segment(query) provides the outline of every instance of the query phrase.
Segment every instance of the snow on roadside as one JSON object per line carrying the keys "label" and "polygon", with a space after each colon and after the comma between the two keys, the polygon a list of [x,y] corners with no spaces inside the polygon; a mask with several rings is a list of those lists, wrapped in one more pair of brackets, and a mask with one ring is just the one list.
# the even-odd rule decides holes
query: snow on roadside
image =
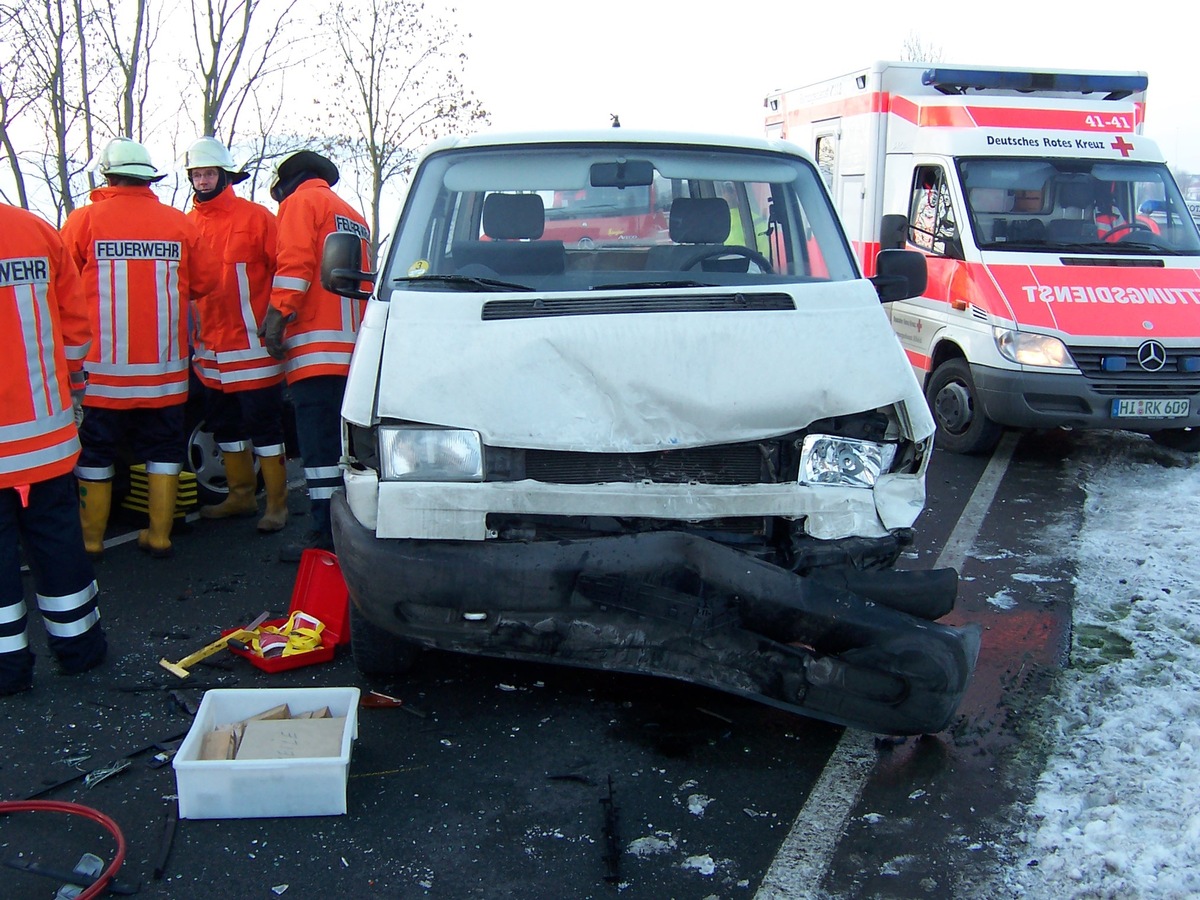
{"label": "snow on roadside", "polygon": [[1032,898],[1186,898],[1200,896],[1200,526],[1200,464],[1131,434],[1091,436],[1079,442],[1079,477],[1087,493],[1084,521],[1078,539],[1071,666],[1062,674],[1051,709],[1051,752],[1027,815],[1024,854],[1003,878],[1009,896]]}

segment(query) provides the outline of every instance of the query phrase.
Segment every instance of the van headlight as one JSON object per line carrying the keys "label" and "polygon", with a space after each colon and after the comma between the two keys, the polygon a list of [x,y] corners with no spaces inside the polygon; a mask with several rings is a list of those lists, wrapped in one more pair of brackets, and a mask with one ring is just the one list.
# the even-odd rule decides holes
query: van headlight
{"label": "van headlight", "polygon": [[1000,328],[993,328],[996,346],[1003,357],[1013,362],[1024,365],[1062,368],[1074,365],[1064,344],[1057,338],[1051,336],[1021,332]]}
{"label": "van headlight", "polygon": [[409,427],[379,426],[378,432],[380,474],[383,481],[460,482],[483,482],[482,444],[479,433],[471,430]]}
{"label": "van headlight", "polygon": [[890,471],[896,454],[896,445],[822,434],[813,434],[805,437],[802,443],[798,482],[806,484],[820,484],[870,488],[874,487],[880,475]]}

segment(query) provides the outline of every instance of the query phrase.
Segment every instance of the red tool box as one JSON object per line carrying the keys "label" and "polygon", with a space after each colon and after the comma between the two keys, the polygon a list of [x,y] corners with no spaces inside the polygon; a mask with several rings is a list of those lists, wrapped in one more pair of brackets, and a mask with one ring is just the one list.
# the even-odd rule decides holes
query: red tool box
{"label": "red tool box", "polygon": [[[262,657],[251,651],[230,647],[231,652],[248,659],[251,664],[267,672],[277,672],[328,661],[334,658],[336,647],[349,643],[348,612],[348,592],[335,554],[326,550],[308,549],[302,553],[288,615],[301,611],[321,621],[324,625],[321,635],[321,645],[312,650],[287,656]],[[288,617],[263,621],[262,626],[281,627],[287,623]],[[223,632],[226,636],[239,629],[230,629]]]}

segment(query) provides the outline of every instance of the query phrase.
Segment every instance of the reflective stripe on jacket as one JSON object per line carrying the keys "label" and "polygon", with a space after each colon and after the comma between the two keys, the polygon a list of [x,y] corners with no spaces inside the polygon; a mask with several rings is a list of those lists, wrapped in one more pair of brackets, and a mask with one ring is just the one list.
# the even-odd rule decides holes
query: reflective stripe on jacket
{"label": "reflective stripe on jacket", "polygon": [[182,212],[160,202],[149,186],[110,186],[91,191],[91,204],[72,211],[62,229],[64,241],[82,273],[95,337],[85,365],[89,379],[84,405],[111,408],[155,408],[185,403],[188,387],[188,302],[205,298],[218,286],[218,271],[212,252],[203,247],[198,229]]}
{"label": "reflective stripe on jacket", "polygon": [[30,212],[0,203],[0,489],[42,481],[71,472],[80,450],[71,401],[71,387],[83,388],[83,361],[89,349],[91,334],[85,299],[76,267],[54,228]]}
{"label": "reflective stripe on jacket", "polygon": [[283,365],[269,355],[256,332],[264,318],[271,292],[276,260],[277,227],[274,215],[266,208],[237,196],[230,186],[212,199],[202,203],[194,203],[189,216],[198,226],[206,243],[213,248],[221,268],[221,288],[199,311],[201,338],[205,347],[214,353],[220,389],[229,392],[258,389],[279,383],[283,377]]}
{"label": "reflective stripe on jacket", "polygon": [[296,318],[286,326],[284,345],[286,353],[285,372],[289,383],[319,375],[347,375],[355,338],[365,306],[365,301],[340,297],[325,290],[319,283],[320,262],[326,236],[335,231],[354,233],[363,240],[363,260],[369,259],[369,230],[362,216],[335,194],[324,180],[314,178],[302,183],[280,204],[278,216],[278,253],[271,302],[285,317],[295,312]]}

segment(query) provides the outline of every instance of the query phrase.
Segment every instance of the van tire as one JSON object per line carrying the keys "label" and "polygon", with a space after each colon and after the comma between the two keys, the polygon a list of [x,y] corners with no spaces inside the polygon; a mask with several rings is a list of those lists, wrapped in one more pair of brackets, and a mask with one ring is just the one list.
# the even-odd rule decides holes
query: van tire
{"label": "van tire", "polygon": [[351,652],[356,666],[362,674],[370,676],[392,676],[406,674],[414,665],[417,648],[411,643],[388,632],[369,622],[351,600],[350,613]]}
{"label": "van tire", "polygon": [[953,358],[942,363],[933,373],[926,387],[926,399],[936,423],[935,447],[959,454],[978,454],[990,451],[996,446],[1003,432],[1003,427],[986,416],[978,397],[969,366],[963,358]]}
{"label": "van tire", "polygon": [[1150,432],[1149,436],[1158,445],[1179,451],[1193,453],[1200,452],[1200,428],[1182,428]]}

